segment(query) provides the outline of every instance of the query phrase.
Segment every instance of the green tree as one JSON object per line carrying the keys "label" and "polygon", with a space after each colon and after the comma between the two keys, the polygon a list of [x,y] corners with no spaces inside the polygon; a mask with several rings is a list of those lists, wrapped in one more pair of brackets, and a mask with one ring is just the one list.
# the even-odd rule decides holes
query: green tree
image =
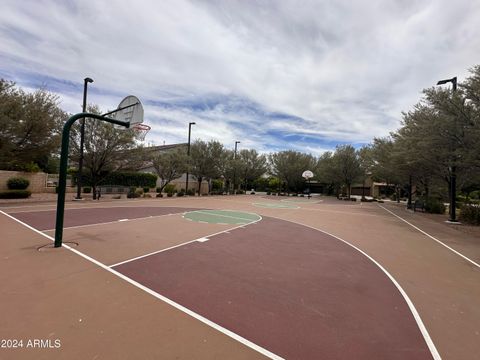
{"label": "green tree", "polygon": [[155,171],[161,180],[161,184],[160,191],[173,180],[181,177],[183,173],[187,171],[189,159],[184,147],[160,152],[155,155],[152,160],[152,165]]}
{"label": "green tree", "polygon": [[269,160],[272,172],[276,176],[285,184],[287,191],[299,192],[305,187],[305,181],[302,177],[302,173],[306,170],[313,169],[316,163],[315,159],[312,155],[290,150],[271,154]]}
{"label": "green tree", "polygon": [[[112,171],[135,170],[142,167],[146,162],[142,148],[137,145],[134,132],[130,130],[116,129],[112,124],[102,121],[95,120],[86,118],[85,125],[84,160],[83,164],[84,170],[83,176],[87,176],[93,188],[93,198],[96,199],[96,188]],[[78,163],[80,151],[80,124],[78,121],[72,128],[70,135],[70,142],[71,146],[69,155],[70,159]],[[87,111],[97,114],[101,113],[98,106],[90,106]]]}
{"label": "green tree", "polygon": [[342,183],[342,179],[339,170],[335,165],[332,151],[326,151],[319,157],[316,164],[314,173],[315,175],[314,179],[315,179],[326,186],[325,192],[328,194],[334,193],[335,195],[339,196],[341,188]]}
{"label": "green tree", "polygon": [[349,145],[343,145],[341,146],[337,146],[332,161],[335,173],[337,178],[341,179],[342,183],[346,186],[347,191],[347,195],[350,199],[351,191],[351,186],[353,182],[360,178],[362,171],[360,164],[359,158],[357,153],[353,146]]}
{"label": "green tree", "polygon": [[362,189],[362,199],[366,198],[365,197],[365,183],[368,178],[372,175],[372,172],[374,165],[372,146],[364,146],[357,151],[358,155],[359,163],[361,171]]}
{"label": "green tree", "polygon": [[239,177],[243,177],[244,190],[247,191],[249,187],[253,182],[255,180],[266,173],[267,169],[267,159],[265,155],[261,155],[255,150],[244,149],[240,151],[238,158],[239,162]]}
{"label": "green tree", "polygon": [[198,139],[191,145],[190,153],[191,163],[190,173],[197,179],[198,185],[198,194],[200,195],[201,184],[204,179],[207,180],[218,178],[222,173],[222,169],[224,166],[226,153],[222,144],[213,140],[208,143]]}
{"label": "green tree", "polygon": [[61,136],[62,123],[67,117],[66,113],[58,107],[58,97],[42,89],[37,90],[32,93],[27,93],[16,87],[15,83],[0,79],[0,168],[11,170],[25,170],[38,168],[47,171],[55,170],[55,159],[58,155]]}

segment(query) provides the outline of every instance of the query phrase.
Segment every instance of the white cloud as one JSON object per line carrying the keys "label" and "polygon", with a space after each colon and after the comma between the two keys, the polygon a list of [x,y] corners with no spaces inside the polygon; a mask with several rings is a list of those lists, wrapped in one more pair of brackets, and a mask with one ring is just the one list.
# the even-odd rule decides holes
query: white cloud
{"label": "white cloud", "polygon": [[[135,94],[145,101],[175,102],[222,96],[226,101],[226,107],[218,105],[208,111],[187,107],[166,108],[146,104],[146,116],[154,127],[147,139],[163,142],[185,141],[188,121],[196,121],[195,135],[207,139],[216,138],[228,145],[241,138],[243,144],[265,151],[272,148],[312,149],[311,143],[285,143],[282,132],[318,136],[318,149],[327,148],[323,142],[367,142],[374,136],[384,136],[399,126],[400,112],[408,109],[419,100],[421,89],[434,85],[438,79],[457,75],[461,81],[467,74],[467,69],[477,62],[480,51],[479,25],[480,3],[465,0],[451,1],[380,0],[372,1],[263,1],[125,1],[22,1],[8,0],[2,4],[0,16],[0,71],[12,79],[34,86],[39,75],[79,83],[78,87],[57,90],[67,111],[79,111],[83,76],[91,76],[95,81],[89,92],[89,101],[99,103],[103,109],[113,109],[123,95]],[[235,105],[233,110],[227,106],[238,99],[256,104],[267,113],[278,112],[297,117],[280,120]]]}

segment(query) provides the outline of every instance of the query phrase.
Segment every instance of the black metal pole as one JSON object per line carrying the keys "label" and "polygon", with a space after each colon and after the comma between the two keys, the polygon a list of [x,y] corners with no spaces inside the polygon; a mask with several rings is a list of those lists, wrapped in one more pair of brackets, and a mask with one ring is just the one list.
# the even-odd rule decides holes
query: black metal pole
{"label": "black metal pole", "polygon": [[451,190],[450,212],[450,217],[449,221],[452,222],[456,222],[456,171],[456,167],[454,164],[451,168],[450,180]]}
{"label": "black metal pole", "polygon": [[55,235],[54,247],[62,247],[64,215],[65,202],[66,183],[68,159],[69,137],[71,127],[75,121],[81,118],[87,118],[102,120],[111,123],[124,126],[128,128],[130,126],[129,122],[125,122],[104,117],[100,115],[87,113],[81,113],[71,116],[64,125],[62,133],[61,148],[58,191],[56,216]]}
{"label": "black metal pole", "polygon": [[235,196],[236,194],[236,162],[237,144],[241,142],[239,141],[235,141],[234,159],[234,165],[233,188],[233,192]]}
{"label": "black metal pole", "polygon": [[411,209],[412,205],[412,175],[409,175],[409,187],[408,194],[407,209]]}
{"label": "black metal pole", "polygon": [[[194,123],[196,122],[190,122],[189,125],[188,139],[188,143],[187,154],[190,159],[190,151],[191,133],[191,126],[196,124]],[[188,194],[189,174],[188,170],[188,167],[187,165],[186,180],[186,189],[185,189],[187,196]]]}
{"label": "black metal pole", "polygon": [[[80,140],[80,154],[78,167],[77,182],[77,194],[76,199],[82,199],[81,194],[82,179],[83,165],[84,140],[85,134],[85,118],[81,119]],[[84,80],[83,104],[82,108],[82,112],[86,114],[87,98],[87,84],[93,82],[93,80],[87,77]]]}
{"label": "black metal pole", "polygon": [[[452,222],[456,222],[456,167],[455,163],[456,159],[454,159],[454,163],[452,166],[450,177],[451,181],[451,194],[450,209],[451,207],[450,214],[450,221]],[[454,95],[457,89],[457,77],[454,77],[450,80],[452,80],[452,91]],[[455,126],[455,130],[456,132],[456,128]]]}
{"label": "black metal pole", "polygon": [[[453,158],[453,162],[450,170],[450,212],[449,210],[450,215],[449,222],[457,222],[456,219],[456,165],[455,163],[457,159]],[[452,93],[455,94],[457,87],[457,77],[454,77],[450,79],[441,80],[437,82],[437,85],[441,85],[450,82],[452,83]],[[456,117],[455,119],[455,131],[456,129]]]}
{"label": "black metal pole", "polygon": [[362,196],[361,200],[364,201],[365,199],[365,176],[363,177],[362,192]]}

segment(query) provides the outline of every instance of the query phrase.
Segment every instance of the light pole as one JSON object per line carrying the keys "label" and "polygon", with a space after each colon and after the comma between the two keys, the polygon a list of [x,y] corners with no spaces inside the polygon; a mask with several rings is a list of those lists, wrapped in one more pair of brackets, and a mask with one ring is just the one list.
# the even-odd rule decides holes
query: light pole
{"label": "light pole", "polygon": [[[456,223],[457,222],[456,217],[456,171],[455,158],[450,168],[450,212],[450,217],[448,221]],[[450,79],[441,80],[437,82],[437,85],[441,85],[450,82],[452,83],[452,93],[454,94],[457,89],[457,77],[454,77]]]}
{"label": "light pole", "polygon": [[[191,132],[191,126],[197,124],[194,122],[190,122],[189,125],[188,140],[188,144],[187,153],[189,160],[190,158],[190,150]],[[188,168],[187,166],[186,179],[186,188],[185,190],[187,195],[188,195],[188,191],[189,175]]]}
{"label": "light pole", "polygon": [[[82,118],[81,122],[80,135],[80,152],[78,172],[77,179],[77,195],[75,199],[80,200],[82,199],[81,194],[82,179],[83,163],[84,140],[85,134],[85,118]],[[86,77],[84,80],[83,104],[82,108],[82,112],[85,113],[87,104],[87,87],[88,83],[93,83],[93,79]]]}
{"label": "light pole", "polygon": [[241,141],[235,141],[234,159],[234,165],[233,188],[234,195],[236,195],[236,162],[237,144],[241,143],[239,142]]}

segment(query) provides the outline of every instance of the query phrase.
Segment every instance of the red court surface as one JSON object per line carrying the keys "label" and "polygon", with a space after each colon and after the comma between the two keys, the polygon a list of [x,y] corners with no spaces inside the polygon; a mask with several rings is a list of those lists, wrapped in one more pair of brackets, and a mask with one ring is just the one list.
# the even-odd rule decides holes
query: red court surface
{"label": "red court surface", "polygon": [[[88,208],[66,209],[64,219],[64,228],[69,227],[81,226],[102,223],[118,221],[124,219],[134,219],[152,216],[159,216],[180,213],[194,209],[174,207],[112,207],[108,208]],[[41,231],[55,229],[55,222],[56,210],[46,210],[38,212],[24,212],[12,213],[16,218]]]}
{"label": "red court surface", "polygon": [[178,303],[282,357],[293,359],[432,359],[431,354],[404,299],[389,278],[371,261],[353,248],[326,234],[299,225],[265,217],[261,222],[212,237],[206,242],[197,242],[117,266],[114,269]]}
{"label": "red court surface", "polygon": [[[23,334],[40,337],[62,336],[63,352],[14,352],[13,359],[153,358],[219,359],[336,359],[474,359],[479,352],[480,314],[477,300],[480,293],[479,248],[474,237],[465,240],[451,228],[444,229],[444,224],[390,205],[362,204],[327,199],[311,202],[295,199],[293,208],[261,208],[258,203],[289,203],[277,197],[239,197],[197,198],[70,204],[66,210],[64,244],[75,244],[74,248],[36,250],[51,241],[55,220],[54,205],[11,207],[0,218],[4,234],[0,247],[4,259],[0,264],[0,275],[3,285],[1,301],[7,333],[0,331],[2,337]],[[181,214],[200,209],[228,210],[218,222],[194,221]],[[247,225],[225,223],[236,212],[261,214],[261,220]],[[77,313],[88,319],[89,327],[82,330],[65,319]],[[101,345],[105,341],[115,348],[111,350]],[[21,308],[29,315],[23,319]],[[7,353],[0,351],[0,360]],[[36,232],[24,224],[43,232]]]}

